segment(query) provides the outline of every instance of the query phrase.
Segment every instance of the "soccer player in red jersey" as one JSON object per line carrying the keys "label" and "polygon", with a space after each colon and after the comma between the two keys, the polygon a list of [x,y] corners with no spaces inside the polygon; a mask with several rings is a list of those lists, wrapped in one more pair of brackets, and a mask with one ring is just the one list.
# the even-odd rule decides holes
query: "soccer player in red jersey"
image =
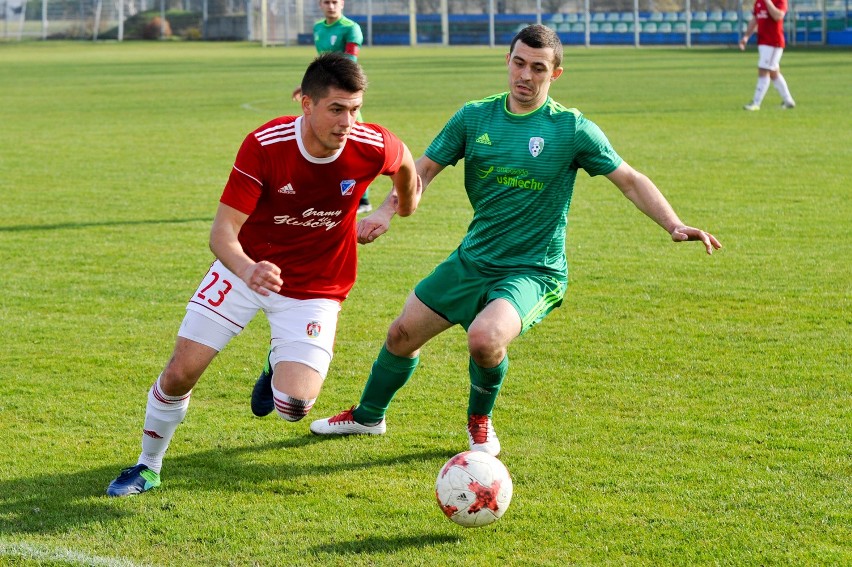
{"label": "soccer player in red jersey", "polygon": [[747,26],[746,30],[739,43],[739,49],[744,50],[752,34],[757,30],[757,39],[759,55],[758,68],[758,78],[753,100],[745,105],[744,109],[750,111],[758,111],[771,81],[781,96],[783,109],[791,109],[795,107],[795,103],[780,69],[780,62],[785,45],[783,22],[787,9],[787,0],[756,0],[753,8],[752,17]]}
{"label": "soccer player in red jersey", "polygon": [[301,116],[285,116],[270,121],[248,135],[239,150],[211,228],[210,248],[217,257],[188,304],[172,356],[149,392],[142,438],[142,451],[136,465],[123,470],[106,491],[111,497],[137,494],[159,486],[162,459],[178,425],[186,415],[192,389],[215,356],[247,325],[259,309],[265,313],[272,329],[271,356],[275,371],[272,386],[274,409],[287,421],[298,421],[308,414],[321,388],[331,362],[339,308],[356,281],[356,245],[373,241],[372,227],[356,220],[359,197],[378,175],[389,175],[396,190],[395,209],[402,216],[412,215],[420,199],[421,185],[410,150],[392,133],[379,125],[355,122],[368,81],[358,64],[340,53],[331,53],[318,56],[308,67],[302,81]]}

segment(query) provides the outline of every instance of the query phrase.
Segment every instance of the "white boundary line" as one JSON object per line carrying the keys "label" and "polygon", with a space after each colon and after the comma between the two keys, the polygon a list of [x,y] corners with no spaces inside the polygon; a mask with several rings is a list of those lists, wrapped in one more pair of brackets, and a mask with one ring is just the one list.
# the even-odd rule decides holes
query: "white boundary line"
{"label": "white boundary line", "polygon": [[62,561],[67,563],[98,567],[153,567],[149,564],[138,564],[128,560],[90,555],[69,549],[24,543],[11,543],[0,540],[0,560],[4,557],[17,557],[32,560]]}

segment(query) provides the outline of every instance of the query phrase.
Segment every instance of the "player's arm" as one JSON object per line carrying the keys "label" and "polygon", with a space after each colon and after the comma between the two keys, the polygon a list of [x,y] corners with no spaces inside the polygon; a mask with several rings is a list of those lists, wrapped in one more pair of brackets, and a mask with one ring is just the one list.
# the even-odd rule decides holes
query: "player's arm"
{"label": "player's arm", "polygon": [[344,54],[357,63],[358,56],[360,52],[360,44],[352,42],[350,42],[345,45],[344,50]]}
{"label": "player's arm", "polygon": [[750,20],[745,31],[742,36],[739,42],[739,46],[740,50],[744,50],[750,38],[756,29],[757,25],[757,21],[753,14]]}
{"label": "player's arm", "polygon": [[232,207],[220,202],[211,230],[209,244],[212,252],[227,268],[237,275],[254,291],[266,296],[273,292],[278,292],[283,284],[278,266],[266,261],[256,262],[245,253],[238,239],[239,231],[249,216]]}
{"label": "player's arm", "polygon": [[771,18],[776,21],[779,21],[783,19],[786,13],[786,9],[782,9],[776,6],[773,0],[765,0],[767,11]]}
{"label": "player's arm", "polygon": [[667,231],[675,242],[691,240],[699,240],[703,243],[708,254],[712,254],[713,250],[721,248],[721,244],[713,235],[702,230],[685,225],[679,218],[671,206],[653,182],[645,175],[637,171],[624,161],[614,171],[606,175],[637,208]]}
{"label": "player's arm", "polygon": [[[358,225],[358,242],[362,244],[370,243],[389,230],[391,220],[398,211],[399,206],[398,186],[394,180],[394,186],[386,198],[376,210],[369,216],[361,220]],[[416,187],[415,192],[418,205],[423,192],[430,181],[444,168],[424,155],[414,163],[412,157],[412,165],[414,166]],[[405,161],[411,156],[406,146],[406,152]]]}

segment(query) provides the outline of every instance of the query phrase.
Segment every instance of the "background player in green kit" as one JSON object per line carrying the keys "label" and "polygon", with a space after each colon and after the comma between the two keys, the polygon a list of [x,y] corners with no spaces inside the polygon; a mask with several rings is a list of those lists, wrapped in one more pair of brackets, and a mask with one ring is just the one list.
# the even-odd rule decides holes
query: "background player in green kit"
{"label": "background player in green kit", "polygon": [[[465,187],[475,215],[459,247],[414,289],[398,318],[391,325],[357,407],[311,423],[311,432],[322,435],[379,434],[386,432],[385,413],[395,393],[407,382],[418,364],[419,351],[430,339],[458,323],[467,331],[470,379],[468,430],[470,448],[498,456],[501,447],[490,417],[508,368],[508,344],[561,304],[568,283],[565,244],[566,220],[578,168],[583,168],[591,175],[605,175],[634,205],[668,232],[674,241],[701,240],[708,255],[722,246],[713,235],[684,224],[651,180],[621,159],[600,129],[575,109],[565,107],[548,96],[550,84],[561,76],[562,47],[558,36],[546,26],[534,25],[521,30],[514,38],[507,56],[509,91],[468,103],[455,113],[416,164],[425,188],[443,168],[465,158]],[[392,214],[392,202],[388,199],[368,220],[380,226],[374,235],[386,230]]]}
{"label": "background player in green kit", "polygon": [[[318,4],[324,15],[324,19],[319,20],[314,24],[313,31],[314,43],[318,54],[330,52],[341,52],[356,62],[363,42],[363,34],[359,24],[343,15],[344,0],[319,0]],[[370,212],[372,208],[367,191],[360,200],[358,211],[360,213]],[[297,86],[292,93],[293,100],[298,101],[301,96],[301,86]],[[359,110],[357,121],[363,121]]]}

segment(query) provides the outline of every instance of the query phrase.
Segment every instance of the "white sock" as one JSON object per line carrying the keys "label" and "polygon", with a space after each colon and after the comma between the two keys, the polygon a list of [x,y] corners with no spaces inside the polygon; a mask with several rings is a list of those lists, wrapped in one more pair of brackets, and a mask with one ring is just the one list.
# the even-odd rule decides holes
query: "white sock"
{"label": "white sock", "polygon": [[766,94],[770,85],[770,78],[767,76],[762,76],[758,78],[754,94],[753,100],[753,104],[760,106]]}
{"label": "white sock", "polygon": [[278,390],[273,386],[272,388],[275,407],[278,414],[281,418],[291,422],[295,422],[304,418],[311,410],[317,398],[306,400],[294,398]]}
{"label": "white sock", "polygon": [[783,76],[779,73],[777,77],[772,81],[776,89],[779,93],[783,101],[787,103],[794,103],[793,99],[789,90],[786,82]]}
{"label": "white sock", "polygon": [[190,399],[191,392],[181,396],[167,396],[160,387],[160,378],[158,378],[149,391],[142,440],[142,451],[136,464],[145,464],[153,471],[159,473],[161,469],[163,457],[178,426],[183,420],[187,412]]}

